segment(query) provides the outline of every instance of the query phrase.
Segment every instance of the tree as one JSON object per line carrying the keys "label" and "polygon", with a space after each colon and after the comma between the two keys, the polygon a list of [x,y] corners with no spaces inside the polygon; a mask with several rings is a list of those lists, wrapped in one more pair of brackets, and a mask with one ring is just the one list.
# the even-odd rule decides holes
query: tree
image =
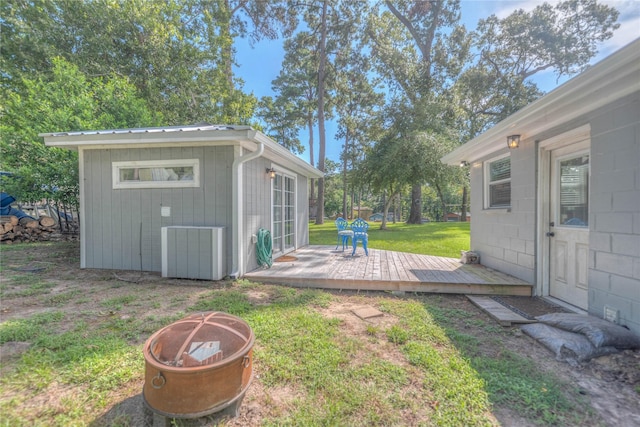
{"label": "tree", "polygon": [[342,166],[343,195],[342,211],[347,218],[347,197],[349,193],[349,163],[353,167],[366,147],[378,133],[378,116],[377,111],[384,103],[384,94],[375,90],[379,88],[379,78],[372,78],[370,58],[363,54],[364,50],[356,37],[356,32],[351,32],[345,37],[335,58],[335,94],[333,101],[337,115],[339,116],[337,137],[344,139],[343,149],[341,154]]}
{"label": "tree", "polygon": [[[288,38],[298,26],[298,14],[295,5],[286,0],[220,0],[216,3],[209,1],[199,2],[205,7],[209,4],[213,14],[216,13],[215,5],[221,8],[223,18],[228,21],[228,25],[221,25],[221,33],[225,34],[228,39],[234,37],[248,38],[251,45],[263,39],[274,40],[280,35]],[[233,76],[232,68],[233,62],[233,51],[232,45],[227,45],[225,55],[225,68],[230,86],[232,86]]]}
{"label": "tree", "polygon": [[[391,83],[400,97],[407,100],[414,110],[410,114],[420,114],[418,110],[433,102],[440,105],[447,96],[447,91],[453,80],[460,72],[468,53],[469,41],[465,29],[457,25],[459,18],[459,1],[412,1],[408,0],[396,2],[384,1],[387,10],[372,18],[366,32],[372,45],[373,54],[378,60],[378,69]],[[417,175],[412,185],[412,201],[408,223],[421,223],[421,188],[423,183]],[[421,153],[423,158],[431,157],[433,153]]]}
{"label": "tree", "polygon": [[504,19],[499,19],[494,15],[480,21],[473,35],[474,45],[478,53],[476,63],[464,73],[456,85],[461,108],[466,114],[466,135],[470,139],[539,97],[543,93],[529,80],[533,75],[551,69],[558,77],[574,75],[582,71],[597,52],[597,44],[610,38],[619,25],[615,22],[620,14],[613,8],[599,3],[595,0],[568,0],[553,5],[546,3],[539,5],[530,12],[519,9]]}
{"label": "tree", "polygon": [[271,137],[281,145],[294,153],[302,153],[304,149],[298,136],[298,129],[304,118],[299,112],[292,101],[284,97],[279,97],[274,101],[272,97],[267,96],[261,99],[256,115],[261,118],[266,125],[265,133]]}
{"label": "tree", "polygon": [[91,77],[116,75],[126,77],[137,88],[138,94],[163,115],[167,124],[178,124],[202,122],[249,124],[257,100],[230,84],[224,66],[226,58],[233,41],[223,28],[225,14],[219,2],[204,0],[171,0],[156,2],[142,0],[92,1],[77,1],[63,0],[26,2],[14,0],[0,3],[2,20],[1,39],[3,78],[3,87],[16,91],[20,90],[21,77],[32,78],[37,75],[51,73],[54,57],[61,57],[76,65],[83,74]]}
{"label": "tree", "polygon": [[[368,7],[367,2],[352,2],[345,0],[340,1],[330,0],[315,0],[309,2],[303,16],[310,33],[318,41],[315,50],[316,54],[317,74],[317,117],[319,140],[318,167],[321,171],[325,171],[326,143],[326,136],[325,123],[327,112],[331,110],[330,95],[332,88],[330,82],[335,56],[344,40],[349,40],[349,35],[357,28],[364,9]],[[318,192],[316,222],[321,225],[324,221],[324,181],[322,177],[318,181]]]}
{"label": "tree", "polygon": [[45,146],[38,134],[63,130],[77,130],[153,126],[162,122],[162,116],[151,111],[146,102],[138,97],[135,87],[126,79],[115,75],[90,79],[79,71],[77,67],[61,58],[54,58],[53,63],[53,74],[50,79],[38,78],[22,80],[21,85],[24,89],[21,93],[11,92],[5,101],[3,111],[4,116],[0,128],[0,147],[3,154],[0,163],[1,170],[13,172],[16,178],[2,183],[21,200],[34,201],[49,199],[73,204],[77,204],[78,180],[77,154],[73,151]]}
{"label": "tree", "polygon": [[[328,30],[327,15],[328,0],[322,0],[322,10],[320,24],[320,40],[318,44],[318,51],[319,55],[318,64],[318,72],[317,76],[318,80],[318,97],[317,101],[318,109],[319,145],[319,160],[318,167],[321,171],[325,171],[326,143],[325,118],[325,80],[326,76],[325,71],[328,60],[327,56],[327,34]],[[316,218],[316,224],[324,224],[324,177],[318,180],[318,194]]]}
{"label": "tree", "polygon": [[[295,37],[284,42],[285,55],[279,75],[272,83],[272,88],[276,95],[276,102],[284,102],[290,105],[288,122],[292,127],[291,132],[297,132],[301,127],[307,126],[310,164],[315,166],[314,133],[314,125],[316,121],[317,93],[317,74],[318,68],[316,50],[317,42],[309,32],[303,31],[298,33]],[[315,199],[315,183],[313,178],[310,183],[310,199]],[[270,121],[262,115],[263,120]]]}

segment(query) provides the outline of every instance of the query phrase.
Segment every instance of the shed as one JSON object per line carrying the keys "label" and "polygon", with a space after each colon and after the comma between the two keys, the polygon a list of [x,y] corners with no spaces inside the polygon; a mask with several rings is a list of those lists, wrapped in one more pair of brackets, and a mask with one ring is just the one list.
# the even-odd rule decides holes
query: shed
{"label": "shed", "polygon": [[247,126],[205,125],[49,133],[41,134],[47,146],[77,150],[79,155],[81,268],[153,271],[176,277],[203,278],[238,277],[258,267],[256,252],[257,233],[261,229],[270,230],[274,258],[308,244],[308,183],[310,178],[321,178],[322,173],[262,133]]}
{"label": "shed", "polygon": [[[442,161],[451,165],[469,165],[471,181],[471,209],[474,214],[471,230],[471,250],[479,253],[483,264],[534,284],[535,293],[586,311],[590,314],[622,324],[640,334],[640,38],[631,43],[445,156]],[[507,139],[520,142],[513,148],[508,148]]]}

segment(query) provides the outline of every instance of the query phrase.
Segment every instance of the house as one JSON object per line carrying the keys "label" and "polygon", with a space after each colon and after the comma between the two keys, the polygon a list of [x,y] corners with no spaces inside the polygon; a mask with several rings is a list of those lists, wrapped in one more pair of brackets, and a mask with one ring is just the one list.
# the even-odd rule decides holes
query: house
{"label": "house", "polygon": [[358,218],[358,217],[368,221],[373,213],[373,209],[369,207],[363,206],[354,206],[352,210],[353,214],[353,218]]}
{"label": "house", "polygon": [[[459,212],[448,212],[445,216],[446,221],[449,222],[461,222],[462,220],[462,214]],[[470,220],[470,213],[467,212],[465,216],[467,222],[471,221]]]}
{"label": "house", "polygon": [[640,38],[628,45],[442,158],[448,165],[469,165],[471,182],[471,210],[475,213],[471,229],[471,249],[479,253],[483,264],[534,284],[535,293],[584,310],[590,314],[622,324],[640,334]]}
{"label": "house", "polygon": [[[379,222],[381,222],[385,214],[381,213],[374,213],[369,217],[368,221]],[[387,216],[387,221],[393,221],[394,219],[394,214],[392,213],[388,213]]]}
{"label": "house", "polygon": [[247,126],[221,126],[204,124],[191,126],[95,131],[62,132],[41,134],[47,146],[77,150],[79,155],[81,238],[81,267],[162,272],[163,276],[214,279],[226,276],[238,277],[258,267],[256,253],[259,229],[270,230],[274,258],[308,244],[308,179],[321,177],[322,173],[263,134]]}

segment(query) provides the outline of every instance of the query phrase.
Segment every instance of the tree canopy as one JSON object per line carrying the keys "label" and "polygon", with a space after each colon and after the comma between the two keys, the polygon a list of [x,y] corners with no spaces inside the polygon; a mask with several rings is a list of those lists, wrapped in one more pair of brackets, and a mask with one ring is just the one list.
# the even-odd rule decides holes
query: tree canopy
{"label": "tree canopy", "polygon": [[[55,197],[71,200],[77,188],[77,161],[74,153],[44,147],[37,133],[78,130],[200,123],[255,124],[295,154],[309,146],[312,165],[328,170],[326,120],[335,120],[339,127],[333,143],[341,144],[342,186],[336,185],[337,175],[332,175],[331,190],[330,209],[346,211],[347,193],[368,192],[371,196],[405,194],[411,187],[409,222],[420,222],[423,212],[421,191],[427,184],[430,198],[435,191],[442,202],[453,193],[444,189],[464,185],[466,176],[439,163],[440,156],[543,94],[531,77],[546,70],[559,77],[580,73],[597,52],[598,44],[610,38],[617,27],[618,11],[595,0],[571,0],[540,4],[530,11],[517,10],[505,18],[486,17],[471,31],[460,23],[460,0],[407,0],[368,2],[345,0],[167,0],[162,2],[141,0],[7,0],[0,3],[0,69],[2,169],[21,177],[12,184],[26,198]],[[234,41],[246,37],[252,45],[258,41],[284,39],[285,55],[279,75],[273,80],[273,95],[259,100],[244,90],[244,82],[232,74],[235,61]],[[322,223],[325,207],[325,182],[319,179],[317,220]],[[333,206],[342,198],[342,208]]]}

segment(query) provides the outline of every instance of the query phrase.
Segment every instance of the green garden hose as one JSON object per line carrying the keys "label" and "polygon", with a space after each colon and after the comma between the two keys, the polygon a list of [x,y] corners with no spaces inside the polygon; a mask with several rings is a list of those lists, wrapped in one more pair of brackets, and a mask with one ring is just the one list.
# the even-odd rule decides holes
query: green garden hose
{"label": "green garden hose", "polygon": [[257,234],[257,260],[259,265],[269,269],[272,265],[272,241],[271,236],[269,230],[264,229],[260,228]]}

